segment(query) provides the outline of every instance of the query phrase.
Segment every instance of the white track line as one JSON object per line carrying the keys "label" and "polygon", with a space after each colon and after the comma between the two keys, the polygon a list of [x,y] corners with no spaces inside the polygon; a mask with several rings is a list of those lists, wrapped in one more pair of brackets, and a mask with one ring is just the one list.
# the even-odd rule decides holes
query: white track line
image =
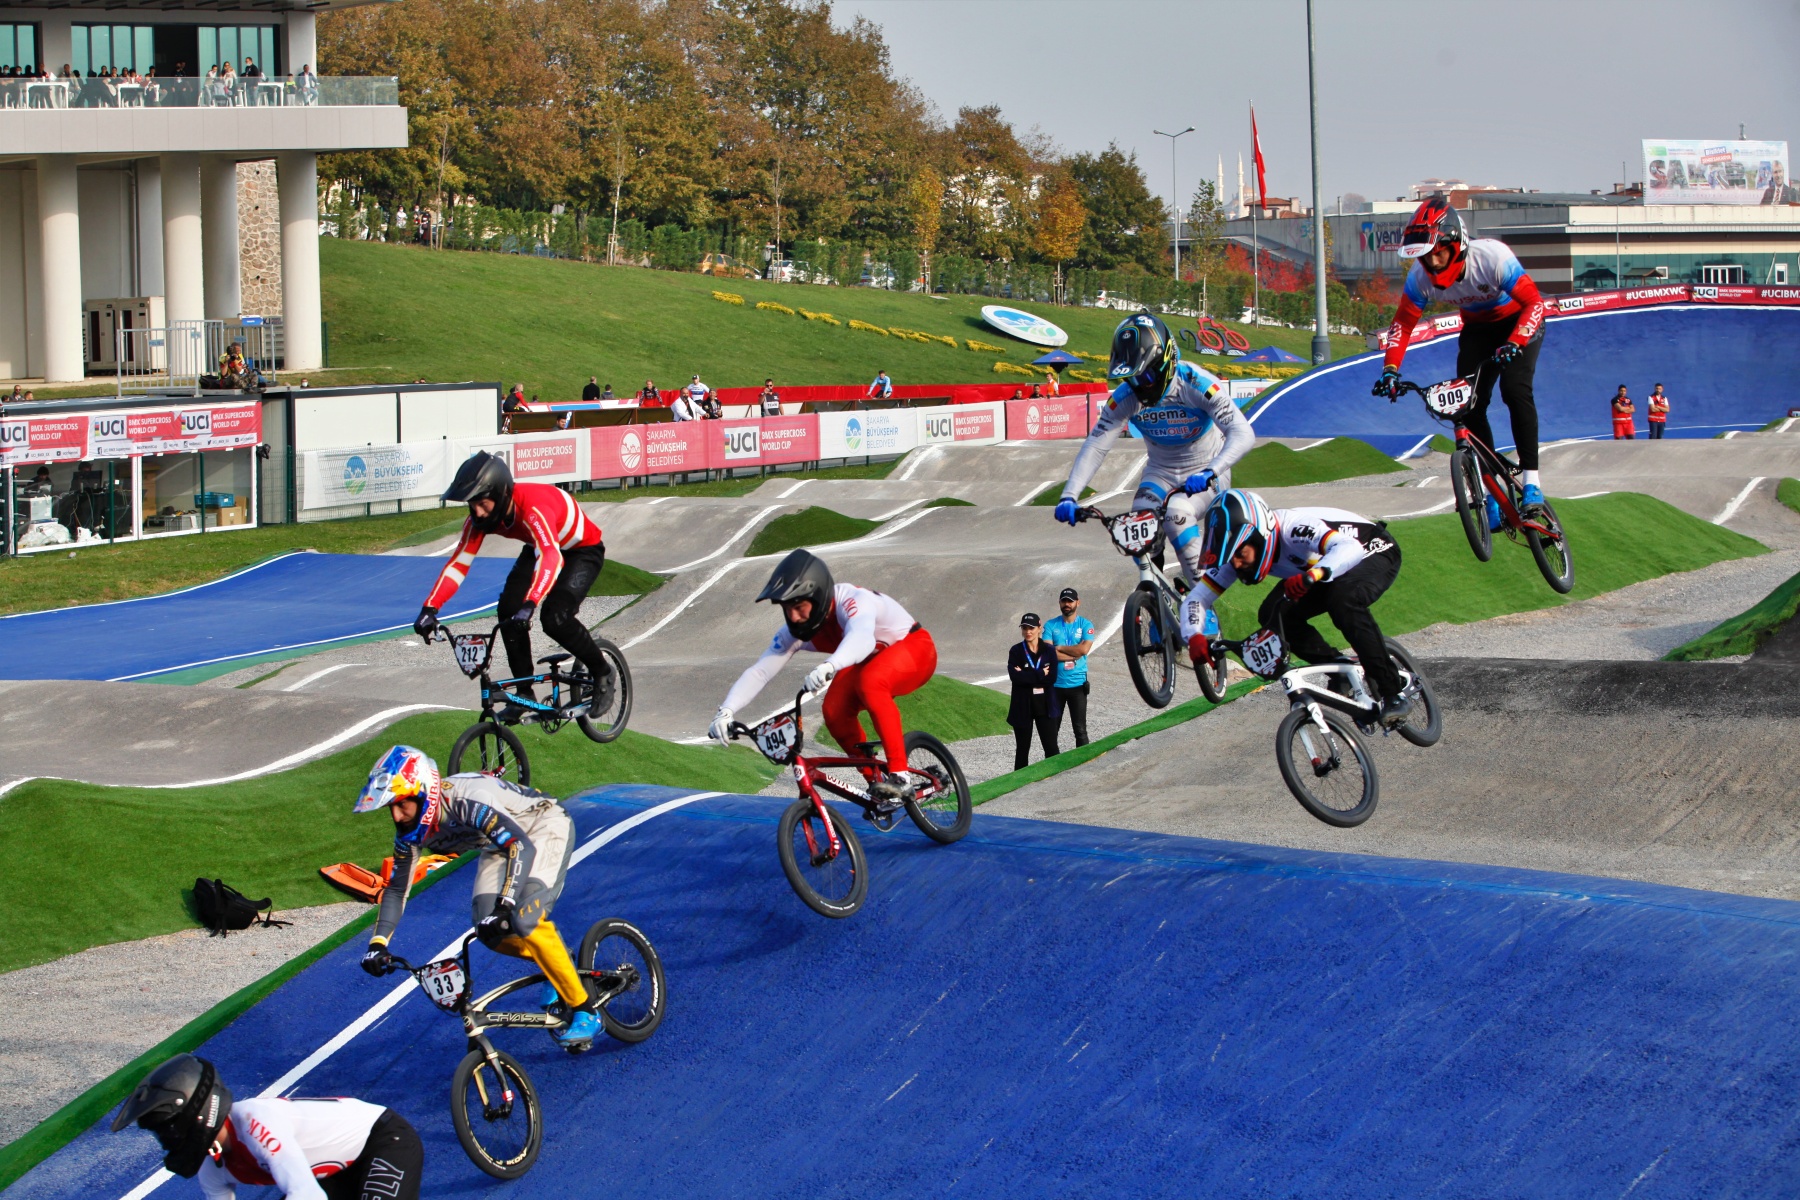
{"label": "white track line", "polygon": [[[784,506],[780,505],[772,505],[762,509],[729,537],[713,552],[703,557],[678,566],[659,570],[657,574],[675,574],[703,564],[720,556],[738,539],[769,514]],[[801,483],[811,482],[804,479]]]}
{"label": "white track line", "polygon": [[1121,630],[1123,621],[1123,608],[1120,612],[1104,630],[1097,635],[1089,652],[1090,657],[1095,652],[1107,641]]}
{"label": "white track line", "polygon": [[[984,686],[1007,681],[1010,677],[1006,675],[1000,675],[973,681],[973,686]],[[0,794],[4,794],[1,790]]]}
{"label": "white track line", "polygon": [[225,777],[178,784],[138,785],[155,789],[172,789],[200,787],[241,781],[280,771],[308,760],[344,744],[362,733],[395,717],[412,712],[431,710],[449,710],[452,706],[420,703],[393,707],[367,717],[330,738],[260,768]]}
{"label": "white track line", "polygon": [[1725,432],[1722,436],[1722,440],[1730,440],[1736,437],[1739,431],[1734,429]]}
{"label": "white track line", "polygon": [[628,650],[646,640],[669,624],[732,569],[747,559],[735,559],[720,567],[716,572],[690,594],[677,606],[647,630],[623,644],[619,649]]}
{"label": "white track line", "polygon": [[1037,484],[1020,499],[1014,503],[1012,507],[1020,507],[1028,505],[1032,499],[1057,480],[1051,479]]}
{"label": "white track line", "polygon": [[1610,490],[1601,490],[1568,497],[1567,499],[1574,500],[1578,500],[1597,497],[1612,494]]}
{"label": "white track line", "polygon": [[[416,988],[416,982],[409,977],[331,1038],[258,1094],[258,1098],[279,1097],[304,1079],[311,1071],[385,1016]],[[623,834],[671,810],[700,800],[718,797],[725,793],[713,791],[695,793],[667,801],[610,826],[593,837],[571,856],[570,869]],[[160,1169],[124,1196],[121,1200],[141,1200],[175,1176],[165,1169]],[[462,941],[472,930],[466,929],[428,961],[444,958],[456,953]]]}
{"label": "white track line", "polygon": [[[168,592],[116,601],[67,606],[50,611],[72,611],[78,609],[134,604],[181,595],[207,588],[274,565],[296,554],[318,553],[313,550],[301,550],[277,556],[226,575],[218,579]],[[34,615],[36,613],[17,613],[0,616],[0,621]]]}
{"label": "white track line", "polygon": [[1785,420],[1778,428],[1772,431],[1778,433],[1786,433],[1800,418],[1790,417]]}
{"label": "white track line", "polygon": [[1398,456],[1395,461],[1403,461],[1414,456],[1419,453],[1422,448],[1427,446],[1435,435],[1428,435],[1422,439],[1402,455]]}
{"label": "white track line", "polygon": [[1735,515],[1754,490],[1767,477],[1757,477],[1750,480],[1745,486],[1711,522],[1716,525],[1723,525]]}
{"label": "white track line", "polygon": [[1296,453],[1302,453],[1306,451],[1326,444],[1335,439],[1328,437],[1307,444],[1307,445],[1295,448]]}
{"label": "white track line", "polygon": [[12,790],[22,785],[41,777],[30,776],[10,780],[0,785],[0,797],[2,797]]}
{"label": "white track line", "polygon": [[912,479],[915,472],[921,464],[930,459],[935,458],[942,449],[938,444],[919,448],[912,454],[899,474],[895,477],[897,481],[907,481]]}
{"label": "white track line", "polygon": [[366,666],[368,664],[356,663],[341,663],[319,670],[280,690],[286,693],[296,692],[318,679],[337,671],[352,667]]}
{"label": "white track line", "polygon": [[1419,488],[1423,488],[1428,486],[1441,477],[1434,475],[1427,477],[1414,485]]}
{"label": "white track line", "polygon": [[920,498],[908,502],[874,519],[883,523],[914,507],[926,503],[926,498]]}
{"label": "white track line", "polygon": [[811,479],[803,479],[794,483],[779,494],[776,499],[784,499],[798,492],[801,488],[814,481]]}
{"label": "white track line", "polygon": [[1425,509],[1397,514],[1388,514],[1381,519],[1385,520],[1392,520],[1433,514],[1448,509],[1456,503],[1454,495],[1440,503]]}

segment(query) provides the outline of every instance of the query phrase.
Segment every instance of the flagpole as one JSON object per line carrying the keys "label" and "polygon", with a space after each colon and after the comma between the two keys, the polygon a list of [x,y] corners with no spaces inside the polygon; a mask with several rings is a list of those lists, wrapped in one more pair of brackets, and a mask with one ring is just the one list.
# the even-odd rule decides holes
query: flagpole
{"label": "flagpole", "polygon": [[[1251,213],[1253,249],[1253,304],[1252,309],[1253,325],[1259,327],[1261,318],[1260,307],[1260,249],[1257,231],[1257,223],[1259,211],[1262,204],[1260,162],[1259,168],[1255,173],[1254,202]],[[1256,132],[1253,102],[1250,107],[1253,132],[1253,151],[1260,157],[1260,144]]]}
{"label": "flagpole", "polygon": [[1315,365],[1329,362],[1330,354],[1327,279],[1328,264],[1326,260],[1324,225],[1320,194],[1319,140],[1315,61],[1315,43],[1313,13],[1313,0],[1307,0],[1308,61],[1311,132],[1315,285],[1315,331],[1312,341],[1312,360]]}

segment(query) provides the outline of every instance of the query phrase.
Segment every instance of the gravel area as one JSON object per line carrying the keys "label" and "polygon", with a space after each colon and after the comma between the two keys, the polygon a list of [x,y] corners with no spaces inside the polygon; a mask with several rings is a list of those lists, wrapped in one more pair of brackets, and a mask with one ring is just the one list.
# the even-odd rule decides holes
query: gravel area
{"label": "gravel area", "polygon": [[92,948],[56,961],[0,974],[0,1008],[10,1013],[4,1055],[0,1055],[0,1094],[10,1098],[0,1109],[0,1144],[10,1143],[77,1096],[240,989],[260,979],[368,909],[363,903],[344,903],[279,911],[276,919],[294,922],[291,926],[252,929],[216,938],[199,929]]}

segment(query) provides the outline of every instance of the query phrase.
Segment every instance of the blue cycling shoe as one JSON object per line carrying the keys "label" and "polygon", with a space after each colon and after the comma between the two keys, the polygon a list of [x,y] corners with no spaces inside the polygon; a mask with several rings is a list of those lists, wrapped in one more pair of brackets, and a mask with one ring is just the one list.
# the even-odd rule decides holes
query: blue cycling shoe
{"label": "blue cycling shoe", "polygon": [[1491,495],[1486,498],[1486,510],[1490,531],[1497,532],[1503,528],[1503,518],[1501,509],[1496,499]]}
{"label": "blue cycling shoe", "polygon": [[1521,515],[1528,520],[1542,521],[1546,515],[1544,497],[1540,487],[1535,484],[1524,485],[1521,509]]}
{"label": "blue cycling shoe", "polygon": [[538,1005],[547,1013],[562,1003],[561,997],[552,984],[547,981],[543,986]]}
{"label": "blue cycling shoe", "polygon": [[597,1015],[593,1012],[579,1009],[574,1015],[567,1029],[555,1038],[558,1044],[571,1053],[579,1053],[590,1048],[594,1038],[599,1031],[600,1025]]}

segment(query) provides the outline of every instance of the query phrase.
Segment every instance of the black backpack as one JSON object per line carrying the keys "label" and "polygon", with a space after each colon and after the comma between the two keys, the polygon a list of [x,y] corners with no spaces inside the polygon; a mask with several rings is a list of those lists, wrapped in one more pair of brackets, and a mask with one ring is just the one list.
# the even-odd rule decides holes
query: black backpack
{"label": "black backpack", "polygon": [[268,898],[252,901],[219,879],[196,878],[194,889],[195,904],[203,924],[216,936],[224,936],[230,931],[244,930],[255,924],[266,926],[288,926],[291,922],[275,920],[272,913],[263,914],[262,910],[270,908],[272,901]]}

